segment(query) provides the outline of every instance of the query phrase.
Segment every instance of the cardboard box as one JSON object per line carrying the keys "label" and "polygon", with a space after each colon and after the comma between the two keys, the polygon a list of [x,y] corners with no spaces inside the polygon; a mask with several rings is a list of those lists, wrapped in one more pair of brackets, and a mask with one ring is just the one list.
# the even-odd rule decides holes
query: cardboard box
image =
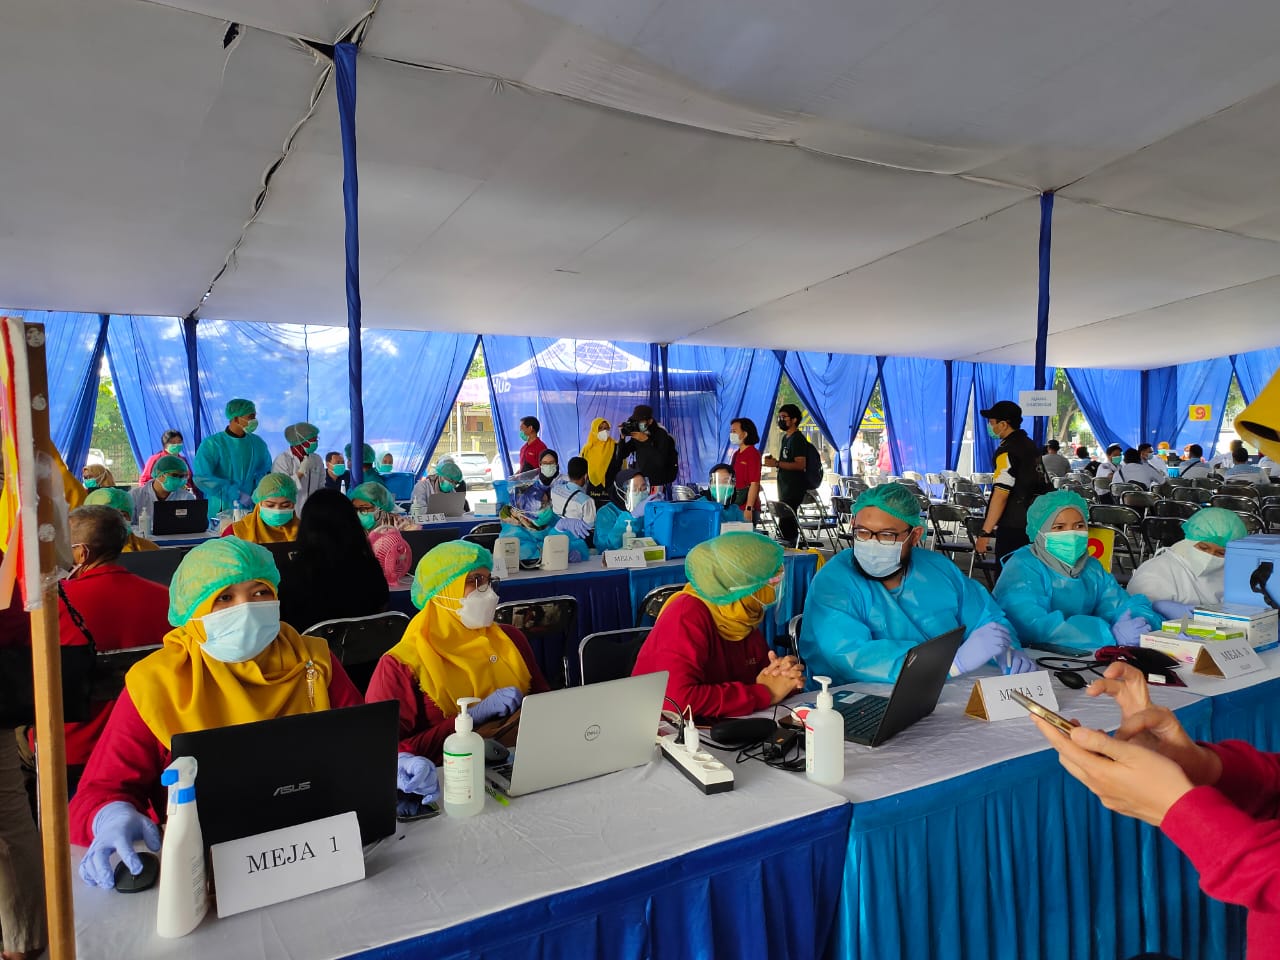
{"label": "cardboard box", "polygon": [[1280,621],[1276,610],[1263,606],[1236,604],[1221,604],[1214,607],[1196,608],[1192,613],[1196,621],[1212,625],[1225,630],[1238,630],[1244,633],[1255,652],[1269,650],[1280,646]]}
{"label": "cardboard box", "polygon": [[1144,633],[1140,639],[1140,646],[1144,648],[1153,649],[1171,656],[1183,664],[1193,665],[1204,644],[1193,640],[1179,639],[1172,635],[1163,633]]}
{"label": "cardboard box", "polygon": [[1161,633],[1171,635],[1183,633],[1203,641],[1219,641],[1246,637],[1245,630],[1238,624],[1229,624],[1222,626],[1212,622],[1205,622],[1198,618],[1185,620],[1167,620],[1162,623]]}

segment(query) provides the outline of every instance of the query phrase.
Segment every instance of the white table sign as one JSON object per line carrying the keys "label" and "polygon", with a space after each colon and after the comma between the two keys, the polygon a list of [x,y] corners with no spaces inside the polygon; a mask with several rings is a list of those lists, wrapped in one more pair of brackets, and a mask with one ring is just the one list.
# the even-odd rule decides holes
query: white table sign
{"label": "white table sign", "polygon": [[365,867],[358,819],[353,811],[331,817],[214,845],[211,849],[216,891],[217,914],[221,918],[364,879]]}
{"label": "white table sign", "polygon": [[1235,638],[1230,640],[1216,641],[1203,644],[1193,667],[1193,672],[1201,675],[1219,677],[1228,679],[1266,670],[1266,666],[1246,638]]}
{"label": "white table sign", "polygon": [[1054,712],[1059,710],[1058,704],[1048,671],[1042,671],[1005,676],[981,678],[975,683],[965,710],[967,716],[990,721],[995,721],[1029,716],[1028,711],[1009,696],[1010,691],[1016,690]]}
{"label": "white table sign", "polygon": [[609,568],[622,569],[644,569],[647,565],[644,548],[633,548],[631,549],[608,550],[604,552],[603,557],[604,565]]}
{"label": "white table sign", "polygon": [[420,518],[418,522],[423,524],[444,522],[448,519],[447,515],[443,513],[428,513],[420,516]]}

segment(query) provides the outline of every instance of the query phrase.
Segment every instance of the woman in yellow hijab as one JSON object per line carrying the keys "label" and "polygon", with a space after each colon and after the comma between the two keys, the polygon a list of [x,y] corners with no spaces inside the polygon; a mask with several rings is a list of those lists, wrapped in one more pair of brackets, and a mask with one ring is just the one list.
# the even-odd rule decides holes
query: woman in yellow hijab
{"label": "woman in yellow hijab", "polygon": [[[133,502],[131,496],[124,490],[115,486],[91,490],[84,500],[85,505],[101,505],[111,507],[122,514],[127,525],[132,525]],[[151,551],[161,549],[158,545],[152,541],[136,534],[130,529],[126,543],[121,552],[132,552]]]}
{"label": "woman in yellow hijab", "polygon": [[224,529],[221,536],[234,536],[253,543],[291,542],[297,539],[298,521],[295,511],[297,488],[294,478],[282,473],[268,473],[258,484],[253,493],[254,508],[252,512]]}
{"label": "woman in yellow hijab", "polygon": [[112,854],[118,855],[135,875],[142,867],[132,847],[137,840],[158,851],[159,833],[155,821],[163,818],[167,803],[160,775],[171,760],[169,745],[175,734],[359,704],[364,701],[321,638],[303,636],[279,620],[278,571],[267,549],[235,538],[209,540],[190,550],[176,570],[170,588],[169,621],[175,628],[165,636],[162,647],[129,669],[123,691],[91,756],[70,807],[71,842],[90,847],[79,868],[82,879],[95,886],[113,886]]}
{"label": "woman in yellow hijab", "polygon": [[459,697],[481,697],[469,710],[477,726],[512,714],[526,694],[549,690],[524,634],[512,627],[495,625],[492,618],[499,599],[491,576],[492,554],[481,546],[458,539],[433,548],[418,563],[411,598],[420,611],[407,628],[402,640],[380,659],[367,690],[367,701],[396,700],[400,703],[400,749],[440,763],[444,739],[453,732]]}
{"label": "woman in yellow hijab", "polygon": [[582,448],[580,455],[588,462],[588,487],[586,492],[600,505],[609,502],[613,479],[620,466],[617,450],[619,444],[612,438],[610,422],[602,418],[596,418],[592,422],[587,442]]}
{"label": "woman in yellow hijab", "polygon": [[803,689],[803,669],[791,655],[779,659],[758,630],[768,608],[778,601],[783,579],[783,548],[774,541],[757,533],[732,531],[698,545],[686,556],[685,571],[690,583],[666,603],[638,655],[632,675],[668,670],[667,695],[683,710],[690,706],[695,718],[743,716],[766,708]]}

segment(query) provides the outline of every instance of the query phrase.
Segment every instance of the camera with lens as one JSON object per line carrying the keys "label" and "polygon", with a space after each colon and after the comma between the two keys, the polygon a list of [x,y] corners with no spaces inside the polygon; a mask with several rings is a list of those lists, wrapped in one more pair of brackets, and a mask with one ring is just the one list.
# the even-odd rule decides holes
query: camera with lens
{"label": "camera with lens", "polygon": [[642,432],[640,423],[633,419],[629,419],[619,424],[619,432],[622,437],[626,437],[633,433]]}

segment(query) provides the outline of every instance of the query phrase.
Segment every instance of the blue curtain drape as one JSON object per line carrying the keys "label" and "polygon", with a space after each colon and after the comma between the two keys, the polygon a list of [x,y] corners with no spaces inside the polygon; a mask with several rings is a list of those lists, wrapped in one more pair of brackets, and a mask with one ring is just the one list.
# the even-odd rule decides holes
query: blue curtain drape
{"label": "blue curtain drape", "polygon": [[[973,395],[975,376],[975,363],[964,361],[947,361],[951,369],[949,401],[947,421],[947,430],[944,434],[945,449],[944,454],[944,469],[953,470],[957,468],[966,425],[966,414]],[[940,489],[934,492],[941,497],[945,491]]]}
{"label": "blue curtain drape", "polygon": [[[845,476],[852,472],[851,445],[857,433],[878,376],[877,357],[846,354],[778,351],[778,355],[784,358],[785,372],[820,430],[838,451],[836,471]],[[757,421],[757,426],[763,427],[772,418],[766,415],[765,422]]]}
{"label": "blue curtain drape", "polygon": [[[958,402],[947,394],[947,364],[940,360],[898,357],[880,358],[881,376],[880,380],[890,451],[895,471],[937,472],[946,468],[948,450],[947,425],[948,402]],[[955,363],[953,367],[952,383],[972,383],[972,366]],[[957,414],[952,420],[962,420],[964,414]]]}
{"label": "blue curtain drape", "polygon": [[[990,436],[979,412],[1002,399],[1018,403],[1021,391],[1035,389],[1035,367],[985,363],[975,364],[974,426],[974,469],[978,472],[989,472],[998,441]],[[1046,369],[1046,383],[1052,385],[1056,375],[1056,368],[1050,367]],[[1031,425],[1029,420],[1023,426],[1028,429]]]}
{"label": "blue curtain drape", "polygon": [[1280,347],[1257,350],[1235,355],[1231,359],[1246,404],[1253,401],[1280,367]]}
{"label": "blue curtain drape", "polygon": [[[1225,409],[1233,367],[1229,357],[1220,357],[1208,360],[1193,362],[1147,371],[1145,377],[1145,399],[1146,421],[1143,439],[1155,445],[1162,441],[1168,441],[1173,449],[1179,450],[1187,444],[1198,443],[1208,450],[1215,449]],[[1199,405],[1210,406],[1210,419],[1206,421],[1191,421],[1191,408]]]}
{"label": "blue curtain drape", "polygon": [[109,322],[108,316],[103,314],[24,310],[0,310],[1,315],[21,317],[27,321],[44,324],[46,337],[46,361],[50,402],[50,435],[69,470],[78,475],[83,467],[91,441],[99,387],[99,370],[106,345]]}
{"label": "blue curtain drape", "polygon": [[1099,445],[1103,448],[1112,443],[1118,443],[1125,448],[1134,447],[1140,442],[1142,402],[1141,373],[1135,370],[1122,370],[1067,368],[1066,374],[1078,403]]}

